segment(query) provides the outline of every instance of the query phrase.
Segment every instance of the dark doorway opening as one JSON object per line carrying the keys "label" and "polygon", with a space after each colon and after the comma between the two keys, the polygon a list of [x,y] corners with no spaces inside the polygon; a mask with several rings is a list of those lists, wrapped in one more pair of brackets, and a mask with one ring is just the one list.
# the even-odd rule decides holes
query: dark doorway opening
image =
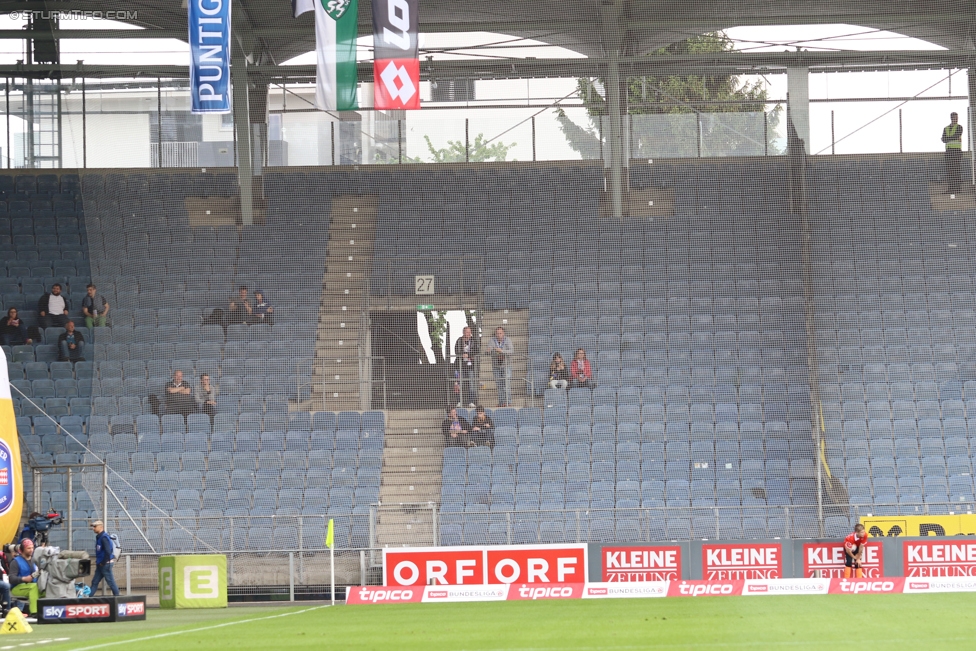
{"label": "dark doorway opening", "polygon": [[452,370],[449,362],[431,362],[418,333],[418,316],[416,311],[402,312],[371,312],[371,339],[373,381],[372,400],[373,408],[383,408],[385,370],[386,407],[392,409],[426,409],[447,407],[451,402]]}

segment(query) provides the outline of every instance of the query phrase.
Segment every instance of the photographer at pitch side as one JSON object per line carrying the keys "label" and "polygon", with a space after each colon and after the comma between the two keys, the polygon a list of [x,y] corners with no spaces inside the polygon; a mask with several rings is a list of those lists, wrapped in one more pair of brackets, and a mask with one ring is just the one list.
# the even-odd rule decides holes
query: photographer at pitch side
{"label": "photographer at pitch side", "polygon": [[113,557],[114,545],[109,535],[105,532],[104,523],[100,520],[96,520],[90,525],[96,536],[95,550],[96,554],[96,569],[93,575],[91,590],[91,597],[96,596],[99,585],[103,578],[113,594],[117,597],[120,593],[114,578],[113,569],[114,561]]}

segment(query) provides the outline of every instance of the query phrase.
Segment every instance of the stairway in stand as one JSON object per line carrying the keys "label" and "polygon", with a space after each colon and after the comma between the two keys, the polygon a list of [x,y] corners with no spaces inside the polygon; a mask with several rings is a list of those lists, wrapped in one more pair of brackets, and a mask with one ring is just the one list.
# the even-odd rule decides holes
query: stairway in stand
{"label": "stairway in stand", "polygon": [[429,546],[439,544],[435,537],[435,511],[440,501],[444,441],[439,429],[445,413],[439,409],[419,409],[415,410],[388,410],[380,492],[380,505],[377,521],[377,544],[382,547],[392,546]]}
{"label": "stairway in stand", "polygon": [[327,255],[313,370],[310,410],[363,410],[369,408],[367,398],[369,392],[360,386],[358,348],[361,336],[368,336],[363,313],[369,280],[372,270],[376,228],[377,202],[374,196],[347,196],[338,196],[333,200]]}

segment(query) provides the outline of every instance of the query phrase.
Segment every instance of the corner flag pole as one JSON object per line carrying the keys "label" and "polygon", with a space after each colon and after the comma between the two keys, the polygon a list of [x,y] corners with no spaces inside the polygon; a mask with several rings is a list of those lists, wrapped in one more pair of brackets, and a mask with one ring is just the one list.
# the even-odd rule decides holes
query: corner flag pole
{"label": "corner flag pole", "polygon": [[330,551],[330,560],[331,598],[331,605],[335,605],[335,575],[334,552],[334,520],[330,517],[326,537],[326,545]]}

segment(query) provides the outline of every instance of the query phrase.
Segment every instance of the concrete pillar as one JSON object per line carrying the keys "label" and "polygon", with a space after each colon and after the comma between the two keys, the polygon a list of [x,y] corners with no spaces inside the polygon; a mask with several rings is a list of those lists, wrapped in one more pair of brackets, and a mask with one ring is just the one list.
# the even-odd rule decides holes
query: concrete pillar
{"label": "concrete pillar", "polygon": [[809,68],[801,68],[787,67],[788,95],[788,117],[792,122],[799,138],[803,140],[806,152],[810,154],[810,127],[809,104]]}
{"label": "concrete pillar", "polygon": [[624,154],[623,141],[621,87],[621,81],[619,67],[619,56],[616,51],[609,59],[607,81],[608,117],[608,127],[607,141],[609,150],[610,166],[610,186],[612,217],[621,219],[623,212],[623,165],[622,161]]}
{"label": "concrete pillar", "polygon": [[247,58],[239,42],[234,40],[232,44],[231,74],[232,86],[232,97],[238,178],[240,195],[240,202],[242,225],[253,225],[253,161],[252,130],[250,126],[249,91],[248,85]]}
{"label": "concrete pillar", "polygon": [[262,77],[249,74],[248,79],[248,109],[251,134],[252,158],[252,176],[260,176],[267,161],[268,117],[268,85]]}

